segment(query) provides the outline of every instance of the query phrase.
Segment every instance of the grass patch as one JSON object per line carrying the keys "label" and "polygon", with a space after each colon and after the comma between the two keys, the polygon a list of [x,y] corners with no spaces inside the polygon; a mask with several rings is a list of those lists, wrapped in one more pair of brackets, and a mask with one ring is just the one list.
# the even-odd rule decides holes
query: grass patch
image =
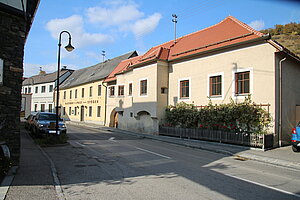
{"label": "grass patch", "polygon": [[67,134],[61,134],[59,135],[47,135],[40,138],[34,138],[35,143],[36,143],[42,147],[46,147],[58,145],[63,144],[67,144],[68,137]]}

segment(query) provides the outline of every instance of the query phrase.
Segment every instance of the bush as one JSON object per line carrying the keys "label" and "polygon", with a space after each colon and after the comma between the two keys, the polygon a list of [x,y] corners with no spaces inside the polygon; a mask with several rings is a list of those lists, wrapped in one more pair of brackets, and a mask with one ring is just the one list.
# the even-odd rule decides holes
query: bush
{"label": "bush", "polygon": [[187,104],[183,102],[178,103],[176,106],[171,106],[167,107],[166,112],[165,121],[167,126],[187,128],[199,128],[219,130],[228,131],[236,131],[252,133],[259,133],[257,134],[265,133],[271,121],[271,119],[268,112],[251,101],[251,97],[247,97],[244,102],[240,103],[235,103],[231,98],[231,102],[227,104],[213,105],[210,100],[208,105],[198,110],[193,104]]}

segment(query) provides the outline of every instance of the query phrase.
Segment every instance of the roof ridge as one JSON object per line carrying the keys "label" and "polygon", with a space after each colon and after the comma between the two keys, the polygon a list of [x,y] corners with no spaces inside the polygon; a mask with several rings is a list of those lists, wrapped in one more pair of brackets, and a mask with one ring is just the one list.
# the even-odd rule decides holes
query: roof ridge
{"label": "roof ridge", "polygon": [[256,30],[248,25],[244,23],[232,16],[228,16],[228,17],[224,19],[227,19],[228,18],[232,20],[248,30],[254,33],[259,36],[263,36],[264,34]]}

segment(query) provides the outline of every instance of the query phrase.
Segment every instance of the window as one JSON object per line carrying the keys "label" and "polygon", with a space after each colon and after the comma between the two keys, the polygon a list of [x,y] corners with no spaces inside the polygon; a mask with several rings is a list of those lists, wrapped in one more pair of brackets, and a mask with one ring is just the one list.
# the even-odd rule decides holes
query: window
{"label": "window", "polygon": [[89,97],[92,97],[93,93],[92,95],[92,88],[93,90],[92,86],[90,86],[89,91]]}
{"label": "window", "polygon": [[161,87],[161,94],[167,94],[168,90],[168,88],[166,87]]}
{"label": "window", "polygon": [[41,93],[45,93],[46,89],[46,86],[42,86],[41,89]]}
{"label": "window", "polygon": [[101,85],[98,85],[98,96],[101,96]]}
{"label": "window", "polygon": [[37,112],[37,109],[38,105],[36,103],[34,106],[34,111]]}
{"label": "window", "polygon": [[36,86],[35,89],[35,93],[38,93],[38,86]]}
{"label": "window", "polygon": [[66,91],[64,91],[64,99],[66,99]]}
{"label": "window", "polygon": [[129,90],[128,95],[131,96],[132,96],[132,83],[129,83]]}
{"label": "window", "polygon": [[92,117],[92,106],[89,106],[89,117]]}
{"label": "window", "polygon": [[27,92],[27,88],[25,88],[25,95]]}
{"label": "window", "polygon": [[66,109],[67,108],[63,107],[63,115],[66,115]]}
{"label": "window", "polygon": [[52,112],[52,104],[47,105],[49,106],[48,109],[49,112]]}
{"label": "window", "polygon": [[82,98],[84,98],[84,88],[82,88],[82,94],[81,92],[82,96],[81,94]]}
{"label": "window", "polygon": [[140,83],[140,95],[147,95],[147,80],[141,80]]}
{"label": "window", "polygon": [[31,93],[31,87],[28,88],[28,93]]}
{"label": "window", "polygon": [[53,85],[50,85],[49,88],[49,92],[52,92],[53,90]]}
{"label": "window", "polygon": [[70,99],[72,99],[72,90],[70,90]]}
{"label": "window", "polygon": [[210,77],[209,83],[210,85],[210,91],[209,95],[212,96],[218,96],[222,95],[222,76],[220,75],[216,76],[214,76]]}
{"label": "window", "polygon": [[77,89],[75,89],[75,100],[77,97]]}
{"label": "window", "polygon": [[72,109],[71,111],[71,107],[69,107],[69,115],[71,115]]}
{"label": "window", "polygon": [[101,115],[101,106],[97,106],[97,117],[100,117]]}
{"label": "window", "polygon": [[189,80],[181,80],[180,83],[180,98],[189,98]]}
{"label": "window", "polygon": [[242,94],[246,94],[250,93],[250,72],[249,71],[245,72],[235,73],[235,94],[237,95]]}
{"label": "window", "polygon": [[74,113],[75,117],[77,113],[77,107],[75,107],[75,111]]}
{"label": "window", "polygon": [[120,85],[119,87],[118,85],[118,96],[124,96],[124,85]]}
{"label": "window", "polygon": [[45,104],[41,104],[41,112],[45,112]]}
{"label": "window", "polygon": [[111,97],[115,95],[115,87],[113,86],[112,85],[109,89],[109,96]]}

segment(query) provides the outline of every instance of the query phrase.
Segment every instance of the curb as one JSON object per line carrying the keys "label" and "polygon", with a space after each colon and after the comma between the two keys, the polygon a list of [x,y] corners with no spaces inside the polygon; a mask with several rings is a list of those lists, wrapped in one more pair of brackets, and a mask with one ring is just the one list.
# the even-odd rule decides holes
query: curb
{"label": "curb", "polygon": [[38,145],[37,145],[40,150],[42,153],[47,159],[49,161],[51,170],[54,183],[55,190],[58,198],[60,200],[65,200],[65,197],[59,180],[56,167],[55,166],[53,161],[52,160],[44,150]]}
{"label": "curb", "polygon": [[14,166],[12,167],[11,167],[9,171],[8,172],[8,173],[4,178],[1,184],[0,189],[0,200],[4,200],[9,189],[9,188],[11,185],[14,179],[16,172],[17,174],[18,166]]}

